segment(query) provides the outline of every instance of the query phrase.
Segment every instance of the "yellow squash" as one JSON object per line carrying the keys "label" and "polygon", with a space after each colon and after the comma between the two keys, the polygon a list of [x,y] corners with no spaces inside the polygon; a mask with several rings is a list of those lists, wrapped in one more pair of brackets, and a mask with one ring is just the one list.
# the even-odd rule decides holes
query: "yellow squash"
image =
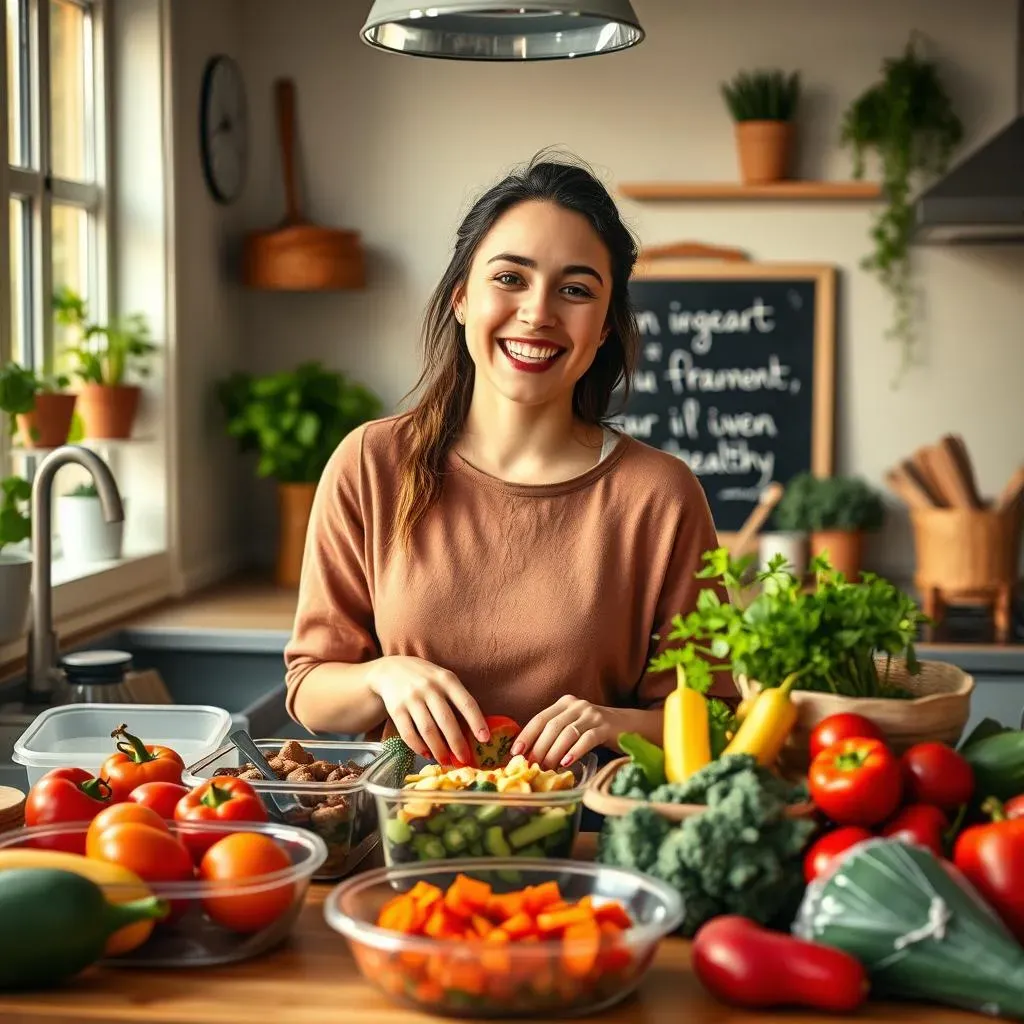
{"label": "yellow squash", "polygon": [[[101,887],[107,900],[112,903],[122,903],[151,896],[152,892],[135,873],[122,866],[76,854],[48,850],[11,848],[0,850],[0,870],[41,868],[72,872],[88,879]],[[154,920],[144,920],[127,925],[111,935],[103,952],[108,956],[126,953],[140,946],[149,938],[154,926]]]}
{"label": "yellow squash", "polygon": [[677,666],[677,687],[667,697],[664,709],[663,744],[665,759],[665,773],[667,781],[671,783],[682,782],[711,762],[708,710],[705,697],[687,685],[685,672],[682,666]]}
{"label": "yellow squash", "polygon": [[775,763],[787,738],[796,723],[798,712],[789,694],[801,673],[791,673],[779,687],[763,689],[752,703],[735,735],[725,749],[722,754],[736,754],[743,753],[755,756],[761,766],[770,767]]}

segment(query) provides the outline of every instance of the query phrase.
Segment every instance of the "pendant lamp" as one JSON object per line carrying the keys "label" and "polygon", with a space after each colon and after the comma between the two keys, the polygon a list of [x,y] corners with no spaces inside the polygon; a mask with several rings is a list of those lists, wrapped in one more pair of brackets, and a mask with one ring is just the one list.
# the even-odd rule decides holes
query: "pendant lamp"
{"label": "pendant lamp", "polygon": [[362,30],[362,39],[371,46],[404,54],[445,59],[491,61],[553,60],[598,55],[626,49],[644,40],[644,32],[629,0],[522,0],[518,3],[503,0],[396,0],[375,0]]}

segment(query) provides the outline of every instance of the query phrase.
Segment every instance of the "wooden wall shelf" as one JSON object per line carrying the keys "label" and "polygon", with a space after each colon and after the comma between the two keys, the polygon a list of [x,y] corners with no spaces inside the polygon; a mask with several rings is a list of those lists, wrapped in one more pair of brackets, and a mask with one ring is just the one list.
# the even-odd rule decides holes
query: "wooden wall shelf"
{"label": "wooden wall shelf", "polygon": [[882,192],[880,183],[865,181],[826,181],[788,180],[764,185],[747,185],[737,182],[683,183],[642,182],[623,183],[618,186],[618,193],[629,198],[644,201],[732,201],[755,200],[822,201],[867,201],[881,199]]}

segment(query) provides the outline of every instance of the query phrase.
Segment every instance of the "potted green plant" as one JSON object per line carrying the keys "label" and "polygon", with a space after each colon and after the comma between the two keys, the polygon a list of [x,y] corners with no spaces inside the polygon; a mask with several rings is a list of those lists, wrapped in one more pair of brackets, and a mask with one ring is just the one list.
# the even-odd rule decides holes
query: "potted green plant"
{"label": "potted green plant", "polygon": [[13,546],[21,544],[31,536],[31,524],[27,506],[31,496],[31,486],[27,480],[19,476],[10,476],[0,481],[0,643],[7,643],[22,637],[27,619],[31,578],[31,557],[26,552],[11,550]]}
{"label": "potted green plant", "polygon": [[76,395],[62,392],[70,384],[67,375],[38,373],[11,360],[0,369],[0,411],[9,414],[12,436],[19,433],[21,442],[27,448],[53,448],[62,445],[68,438],[76,401]]}
{"label": "potted green plant", "polygon": [[719,581],[734,598],[723,603],[713,587],[701,591],[695,609],[686,616],[675,616],[667,640],[680,642],[652,660],[652,669],[662,671],[680,664],[699,687],[716,671],[731,671],[741,695],[747,699],[763,689],[787,685],[799,716],[788,743],[786,760],[791,767],[806,768],[810,732],[818,721],[833,713],[857,712],[877,723],[897,751],[929,739],[956,744],[968,718],[973,679],[954,665],[918,661],[915,644],[921,625],[927,621],[912,598],[885,579],[868,573],[855,583],[836,573],[826,558],[815,557],[809,566],[815,578],[810,586],[787,571],[780,556],[765,570],[749,574],[751,555],[735,561],[724,547],[706,553],[699,578]]}
{"label": "potted green plant", "polygon": [[872,226],[873,251],[863,260],[863,267],[875,273],[893,301],[893,318],[887,335],[902,347],[895,381],[899,380],[914,360],[913,297],[911,242],[914,226],[912,192],[923,176],[943,174],[964,130],[934,64],[919,56],[912,37],[901,56],[884,60],[881,80],[872,85],[852,102],[844,114],[841,128],[841,144],[852,147],[854,177],[864,176],[866,155],[873,151],[879,160],[885,205]]}
{"label": "potted green plant", "polygon": [[780,70],[757,70],[752,72],[740,72],[729,82],[722,84],[721,91],[727,107],[734,121],[741,178],[745,184],[761,184],[782,180],[788,177],[794,145],[794,122],[800,94],[800,72],[787,74]]}
{"label": "potted green plant", "polygon": [[809,535],[811,556],[827,555],[832,566],[851,580],[856,579],[861,570],[864,534],[879,529],[884,521],[884,505],[880,494],[860,478],[849,476],[818,477],[810,473],[801,473],[789,481],[774,513],[774,521],[781,531],[800,531]]}
{"label": "potted green plant", "polygon": [[[106,522],[97,488],[94,483],[83,483],[57,499],[57,524],[63,557],[69,562],[88,563],[108,561],[120,558],[122,553],[124,521]],[[121,499],[126,506],[127,499]]]}
{"label": "potted green plant", "polygon": [[318,362],[307,362],[292,370],[261,377],[239,372],[218,384],[218,398],[227,419],[228,434],[236,439],[242,452],[257,452],[256,475],[276,480],[279,515],[279,535],[275,575],[279,586],[298,586],[307,526],[316,485],[332,453],[348,432],[380,415],[383,406],[377,395],[363,385],[349,380],[343,373],[326,369]]}
{"label": "potted green plant", "polygon": [[74,373],[82,382],[78,395],[78,408],[86,437],[111,439],[130,438],[138,408],[141,391],[139,385],[127,382],[133,377],[145,379],[151,372],[150,359],[157,348],[151,339],[150,328],[144,315],[137,313],[106,325],[91,321],[85,300],[70,288],[62,287],[54,295],[53,304],[57,323],[78,333],[78,343],[67,350],[77,363]]}

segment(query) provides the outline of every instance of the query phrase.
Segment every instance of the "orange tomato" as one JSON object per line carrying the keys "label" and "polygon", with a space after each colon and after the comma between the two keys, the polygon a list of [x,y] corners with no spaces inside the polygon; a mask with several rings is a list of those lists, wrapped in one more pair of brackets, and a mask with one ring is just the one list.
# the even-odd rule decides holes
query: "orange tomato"
{"label": "orange tomato", "polygon": [[[244,883],[291,866],[291,858],[270,836],[251,832],[237,832],[229,835],[212,845],[203,856],[199,869],[199,877],[212,883],[211,891],[230,888],[230,883]],[[289,910],[295,897],[295,883],[286,883],[250,894],[204,896],[203,905],[206,912],[217,924],[240,933],[256,932],[268,926]]]}
{"label": "orange tomato", "polygon": [[94,857],[98,838],[106,829],[118,824],[134,823],[151,827],[169,834],[169,826],[153,809],[131,802],[109,805],[93,818],[87,831],[85,854]]}
{"label": "orange tomato", "polygon": [[90,856],[121,865],[133,871],[146,882],[153,882],[186,880],[194,876],[191,856],[183,844],[165,828],[161,830],[134,820],[113,824],[102,830],[95,838]]}

